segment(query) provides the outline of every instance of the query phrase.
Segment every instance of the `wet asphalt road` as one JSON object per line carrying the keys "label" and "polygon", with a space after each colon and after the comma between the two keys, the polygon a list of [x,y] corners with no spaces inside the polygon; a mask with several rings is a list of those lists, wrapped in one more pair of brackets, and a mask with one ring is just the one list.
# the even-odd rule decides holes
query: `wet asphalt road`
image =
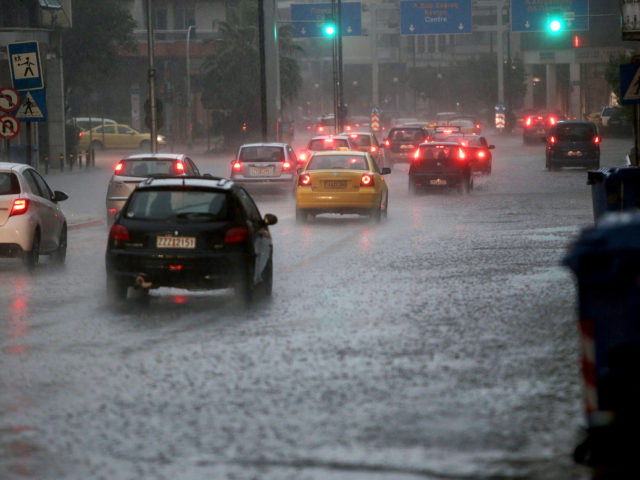
{"label": "wet asphalt road", "polygon": [[[583,427],[574,282],[559,262],[580,228],[592,224],[591,196],[584,170],[544,171],[543,145],[523,146],[519,137],[489,137],[495,145],[493,175],[478,178],[472,194],[408,195],[406,166],[397,165],[388,179],[390,195],[389,218],[379,226],[359,217],[326,216],[306,225],[295,225],[293,198],[260,191],[255,196],[262,213],[276,213],[280,222],[271,229],[275,246],[273,298],[247,311],[237,305],[229,291],[194,293],[166,289],[153,293],[148,302],[133,295],[124,307],[109,305],[105,294],[104,253],[107,231],[102,223],[105,188],[116,154],[102,153],[95,169],[47,175],[49,183],[72,197],[63,205],[72,225],[66,268],[58,271],[45,262],[32,276],[17,261],[0,261],[0,478],[5,479],[480,479],[588,479],[591,472],[572,463],[571,454]],[[619,165],[632,140],[604,139],[602,165]],[[195,154],[203,172],[227,175],[230,157]]]}

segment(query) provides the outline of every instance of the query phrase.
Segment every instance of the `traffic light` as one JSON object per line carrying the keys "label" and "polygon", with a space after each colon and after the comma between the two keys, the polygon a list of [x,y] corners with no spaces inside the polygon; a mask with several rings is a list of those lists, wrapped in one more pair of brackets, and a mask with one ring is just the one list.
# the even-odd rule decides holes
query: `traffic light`
{"label": "traffic light", "polygon": [[322,29],[323,35],[327,37],[331,37],[335,36],[336,32],[336,22],[331,14],[327,14],[324,18],[324,23],[323,21]]}
{"label": "traffic light", "polygon": [[557,16],[551,16],[547,21],[547,30],[551,33],[559,33],[563,31],[565,27],[564,18]]}

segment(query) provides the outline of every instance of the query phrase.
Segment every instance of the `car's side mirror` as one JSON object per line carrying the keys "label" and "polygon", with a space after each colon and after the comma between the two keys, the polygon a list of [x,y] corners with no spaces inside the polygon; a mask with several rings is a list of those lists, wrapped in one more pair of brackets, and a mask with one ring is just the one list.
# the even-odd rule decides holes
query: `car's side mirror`
{"label": "car's side mirror", "polygon": [[495,149],[495,145],[489,145],[488,148],[491,149]]}
{"label": "car's side mirror", "polygon": [[266,214],[265,215],[263,221],[266,226],[274,225],[276,224],[278,220],[276,216],[272,214],[268,213]]}
{"label": "car's side mirror", "polygon": [[53,200],[54,202],[58,202],[63,201],[69,198],[67,194],[61,191],[56,191],[58,190],[54,191],[54,195]]}
{"label": "car's side mirror", "polygon": [[384,175],[391,174],[391,168],[387,167],[383,167],[382,170],[381,174]]}

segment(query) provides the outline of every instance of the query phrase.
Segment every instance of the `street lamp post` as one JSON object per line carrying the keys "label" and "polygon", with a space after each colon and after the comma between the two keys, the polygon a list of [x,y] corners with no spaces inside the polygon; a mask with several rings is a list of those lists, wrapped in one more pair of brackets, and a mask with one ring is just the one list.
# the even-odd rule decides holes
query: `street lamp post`
{"label": "street lamp post", "polygon": [[191,30],[196,28],[194,25],[189,25],[187,30],[186,45],[186,116],[187,138],[188,149],[192,149],[192,129],[191,96],[191,83],[190,60],[190,42]]}

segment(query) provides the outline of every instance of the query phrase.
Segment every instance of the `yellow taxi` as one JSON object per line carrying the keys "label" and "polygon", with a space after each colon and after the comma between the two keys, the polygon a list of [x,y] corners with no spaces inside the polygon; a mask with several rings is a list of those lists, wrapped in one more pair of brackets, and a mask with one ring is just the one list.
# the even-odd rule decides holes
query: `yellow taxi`
{"label": "yellow taxi", "polygon": [[310,216],[326,213],[369,215],[376,222],[387,216],[388,204],[388,188],[383,175],[391,173],[391,169],[379,167],[369,152],[351,151],[324,151],[314,153],[299,172],[296,190],[296,222],[305,223]]}
{"label": "yellow taxi", "polygon": [[[105,148],[136,149],[150,150],[150,133],[141,133],[127,125],[121,124],[105,124],[86,130],[79,132],[78,147],[80,149],[93,148],[97,150]],[[166,141],[164,136],[158,134],[158,145],[165,145]]]}

